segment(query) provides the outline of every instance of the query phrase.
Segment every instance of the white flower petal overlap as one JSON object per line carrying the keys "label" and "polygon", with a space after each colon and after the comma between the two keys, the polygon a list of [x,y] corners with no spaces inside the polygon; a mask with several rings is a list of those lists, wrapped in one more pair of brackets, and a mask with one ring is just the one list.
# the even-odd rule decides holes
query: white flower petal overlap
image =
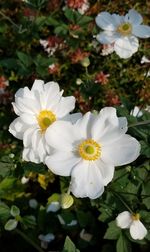
{"label": "white flower petal overlap", "polygon": [[114,167],[126,164],[135,160],[139,156],[140,150],[140,144],[136,139],[126,134],[127,128],[127,123],[126,118],[122,117],[118,118],[116,114],[116,109],[111,107],[103,108],[98,115],[93,115],[92,113],[88,112],[74,124],[63,121],[56,121],[52,126],[48,128],[45,135],[47,144],[55,149],[54,153],[48,155],[45,162],[49,169],[53,170],[53,173],[64,176],[71,176],[71,182],[70,191],[77,197],[88,197],[94,199],[100,196],[103,192],[106,185],[113,179],[114,171]]}
{"label": "white flower petal overlap", "polygon": [[122,58],[126,59],[130,57],[136,52],[138,51],[139,43],[137,38],[149,38],[150,36],[150,27],[146,25],[142,25],[143,19],[141,15],[136,11],[132,9],[124,16],[120,16],[116,14],[112,14],[112,15],[107,12],[102,12],[98,14],[95,20],[97,25],[102,29],[105,31],[99,33],[96,38],[100,43],[105,44],[110,44],[114,43],[114,50],[119,57]]}
{"label": "white flower petal overlap", "polygon": [[44,162],[46,156],[51,153],[51,148],[45,140],[45,134],[47,129],[51,127],[56,120],[62,120],[66,116],[74,109],[75,105],[75,98],[72,96],[66,97],[62,97],[63,90],[61,92],[58,83],[52,81],[45,84],[43,80],[35,80],[30,91],[27,86],[18,90],[15,95],[15,101],[13,104],[14,110],[18,117],[10,125],[9,129],[10,133],[14,135],[17,139],[23,140],[24,146],[23,155],[23,159],[27,161],[31,161],[37,163]]}

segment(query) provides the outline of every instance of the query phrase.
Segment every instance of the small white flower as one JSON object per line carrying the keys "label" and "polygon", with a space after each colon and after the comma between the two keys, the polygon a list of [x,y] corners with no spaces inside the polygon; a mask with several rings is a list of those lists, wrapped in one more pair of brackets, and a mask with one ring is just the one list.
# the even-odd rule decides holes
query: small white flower
{"label": "small white flower", "polygon": [[46,249],[48,248],[48,244],[55,239],[55,236],[51,233],[49,233],[45,235],[41,234],[38,236],[38,237],[41,242],[41,248]]}
{"label": "small white flower", "polygon": [[[15,103],[13,103],[14,110],[18,117],[10,124],[9,130],[15,137],[23,141],[24,146],[23,155],[23,159],[27,161],[31,161],[37,163],[44,162],[46,155],[51,153],[51,148],[46,144],[45,137],[45,133],[48,127],[49,127],[58,120],[62,120],[65,117],[67,121],[67,116],[70,111],[74,109],[75,103],[75,98],[72,96],[66,97],[62,97],[63,91],[60,91],[58,83],[52,81],[45,84],[43,80],[35,80],[31,90],[26,87],[19,89],[15,95]],[[76,118],[76,114],[74,115],[69,115],[69,120]]]}
{"label": "small white flower", "polygon": [[46,212],[54,212],[58,211],[61,207],[60,208],[60,203],[57,201],[53,201],[55,202],[51,202],[48,206],[46,210]]}
{"label": "small white flower", "polygon": [[104,192],[104,187],[112,180],[114,173],[114,167],[117,166],[124,165],[133,161],[139,156],[140,148],[139,142],[134,138],[126,134],[127,128],[127,121],[125,117],[118,118],[116,114],[116,109],[111,107],[103,108],[98,115],[88,112],[73,125],[69,122],[59,121],[52,125],[46,132],[46,142],[56,149],[52,155],[47,157],[45,163],[55,174],[63,176],[71,176],[71,180],[70,191],[77,197],[88,197],[93,199],[98,197]]}
{"label": "small white flower", "polygon": [[113,43],[111,44],[104,44],[102,50],[101,54],[102,56],[106,56],[114,52],[114,44]]}
{"label": "small white flower", "polygon": [[38,205],[38,203],[36,199],[30,199],[29,202],[29,206],[34,209],[36,209]]}
{"label": "small white flower", "polygon": [[119,227],[123,229],[129,228],[130,234],[133,239],[138,240],[142,240],[147,234],[147,230],[140,220],[140,215],[138,214],[132,214],[126,210],[118,215],[116,219],[117,225]]}
{"label": "small white flower", "polygon": [[78,223],[77,220],[73,220],[69,223],[66,223],[64,219],[63,219],[61,215],[57,215],[58,218],[61,225],[72,226],[78,225],[76,224]]}
{"label": "small white flower", "polygon": [[146,63],[150,63],[150,61],[146,56],[142,56],[141,63],[142,64]]}
{"label": "small white flower", "polygon": [[88,1],[86,0],[85,1],[81,7],[79,9],[78,7],[78,11],[81,15],[85,14],[85,12],[89,9],[90,5]]}
{"label": "small white flower", "polygon": [[30,178],[25,177],[24,175],[21,179],[21,183],[24,184],[28,183],[29,179]]}
{"label": "small white flower", "polygon": [[149,38],[150,36],[150,27],[146,25],[141,25],[141,24],[143,20],[142,16],[136,11],[132,9],[124,16],[120,16],[117,14],[112,14],[112,15],[107,12],[102,12],[96,16],[96,24],[105,31],[101,32],[97,35],[97,39],[100,43],[105,44],[110,44],[114,43],[114,50],[119,57],[122,58],[126,58],[124,59],[131,57],[134,53],[138,51],[139,44],[138,39],[139,38]]}
{"label": "small white flower", "polygon": [[86,241],[86,242],[90,242],[93,236],[92,234],[86,232],[85,229],[82,229],[80,233],[80,238]]}
{"label": "small white flower", "polygon": [[139,108],[138,106],[135,106],[133,110],[131,110],[130,115],[134,116],[135,117],[140,117],[144,114],[143,113]]}

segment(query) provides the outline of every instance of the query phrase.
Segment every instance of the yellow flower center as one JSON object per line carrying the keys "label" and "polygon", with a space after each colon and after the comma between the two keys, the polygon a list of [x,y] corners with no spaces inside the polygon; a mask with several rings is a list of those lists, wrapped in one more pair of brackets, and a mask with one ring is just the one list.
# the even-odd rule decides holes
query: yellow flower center
{"label": "yellow flower center", "polygon": [[121,33],[121,35],[125,36],[131,34],[132,30],[132,25],[129,23],[124,23],[120,25],[119,25],[117,29],[117,32]]}
{"label": "yellow flower center", "polygon": [[101,148],[100,144],[99,144],[92,139],[88,139],[80,143],[80,145],[78,147],[78,152],[81,157],[86,160],[92,161],[96,160],[100,157],[101,153]]}
{"label": "yellow flower center", "polygon": [[140,218],[140,214],[137,213],[132,215],[132,220],[139,220]]}
{"label": "yellow flower center", "polygon": [[54,112],[47,110],[42,110],[37,117],[37,120],[42,132],[44,132],[55,120],[56,122],[56,118],[55,114],[52,113]]}

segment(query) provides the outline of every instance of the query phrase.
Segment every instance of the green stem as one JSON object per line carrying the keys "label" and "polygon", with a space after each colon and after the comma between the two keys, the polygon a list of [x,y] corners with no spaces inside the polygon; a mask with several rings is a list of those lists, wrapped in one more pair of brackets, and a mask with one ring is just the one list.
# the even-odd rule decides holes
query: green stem
{"label": "green stem", "polygon": [[32,240],[24,233],[18,229],[16,227],[15,232],[18,234],[25,240],[34,247],[37,251],[41,252],[45,252]]}
{"label": "green stem", "polygon": [[128,128],[142,125],[150,124],[150,120],[145,120],[145,121],[134,123],[129,125]]}
{"label": "green stem", "polygon": [[133,213],[133,212],[129,206],[127,204],[120,196],[121,195],[117,195],[119,194],[113,191],[112,194],[113,192],[114,196],[116,196],[123,204],[131,213],[132,215]]}
{"label": "green stem", "polygon": [[0,10],[0,15],[4,18],[6,19],[13,25],[18,29],[19,29],[19,26],[15,24],[12,20],[1,11]]}

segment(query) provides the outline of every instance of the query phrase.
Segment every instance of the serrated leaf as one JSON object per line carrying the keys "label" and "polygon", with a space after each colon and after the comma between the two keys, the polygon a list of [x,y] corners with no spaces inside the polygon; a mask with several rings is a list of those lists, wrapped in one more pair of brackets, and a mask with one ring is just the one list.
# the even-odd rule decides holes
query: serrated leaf
{"label": "serrated leaf", "polygon": [[113,240],[119,239],[118,238],[120,234],[121,230],[116,224],[116,221],[113,221],[109,223],[108,226],[107,230],[104,236],[104,239],[108,239]]}
{"label": "serrated leaf", "polygon": [[11,231],[13,230],[17,227],[18,221],[14,219],[9,219],[11,220],[8,220],[4,227],[6,229],[4,230]]}
{"label": "serrated leaf", "polygon": [[132,252],[131,245],[129,241],[130,240],[126,240],[128,239],[121,233],[118,240],[117,239],[116,250],[118,252]]}
{"label": "serrated leaf", "polygon": [[68,236],[67,236],[65,240],[65,242],[64,247],[62,252],[80,252],[78,249],[77,250],[74,244]]}

